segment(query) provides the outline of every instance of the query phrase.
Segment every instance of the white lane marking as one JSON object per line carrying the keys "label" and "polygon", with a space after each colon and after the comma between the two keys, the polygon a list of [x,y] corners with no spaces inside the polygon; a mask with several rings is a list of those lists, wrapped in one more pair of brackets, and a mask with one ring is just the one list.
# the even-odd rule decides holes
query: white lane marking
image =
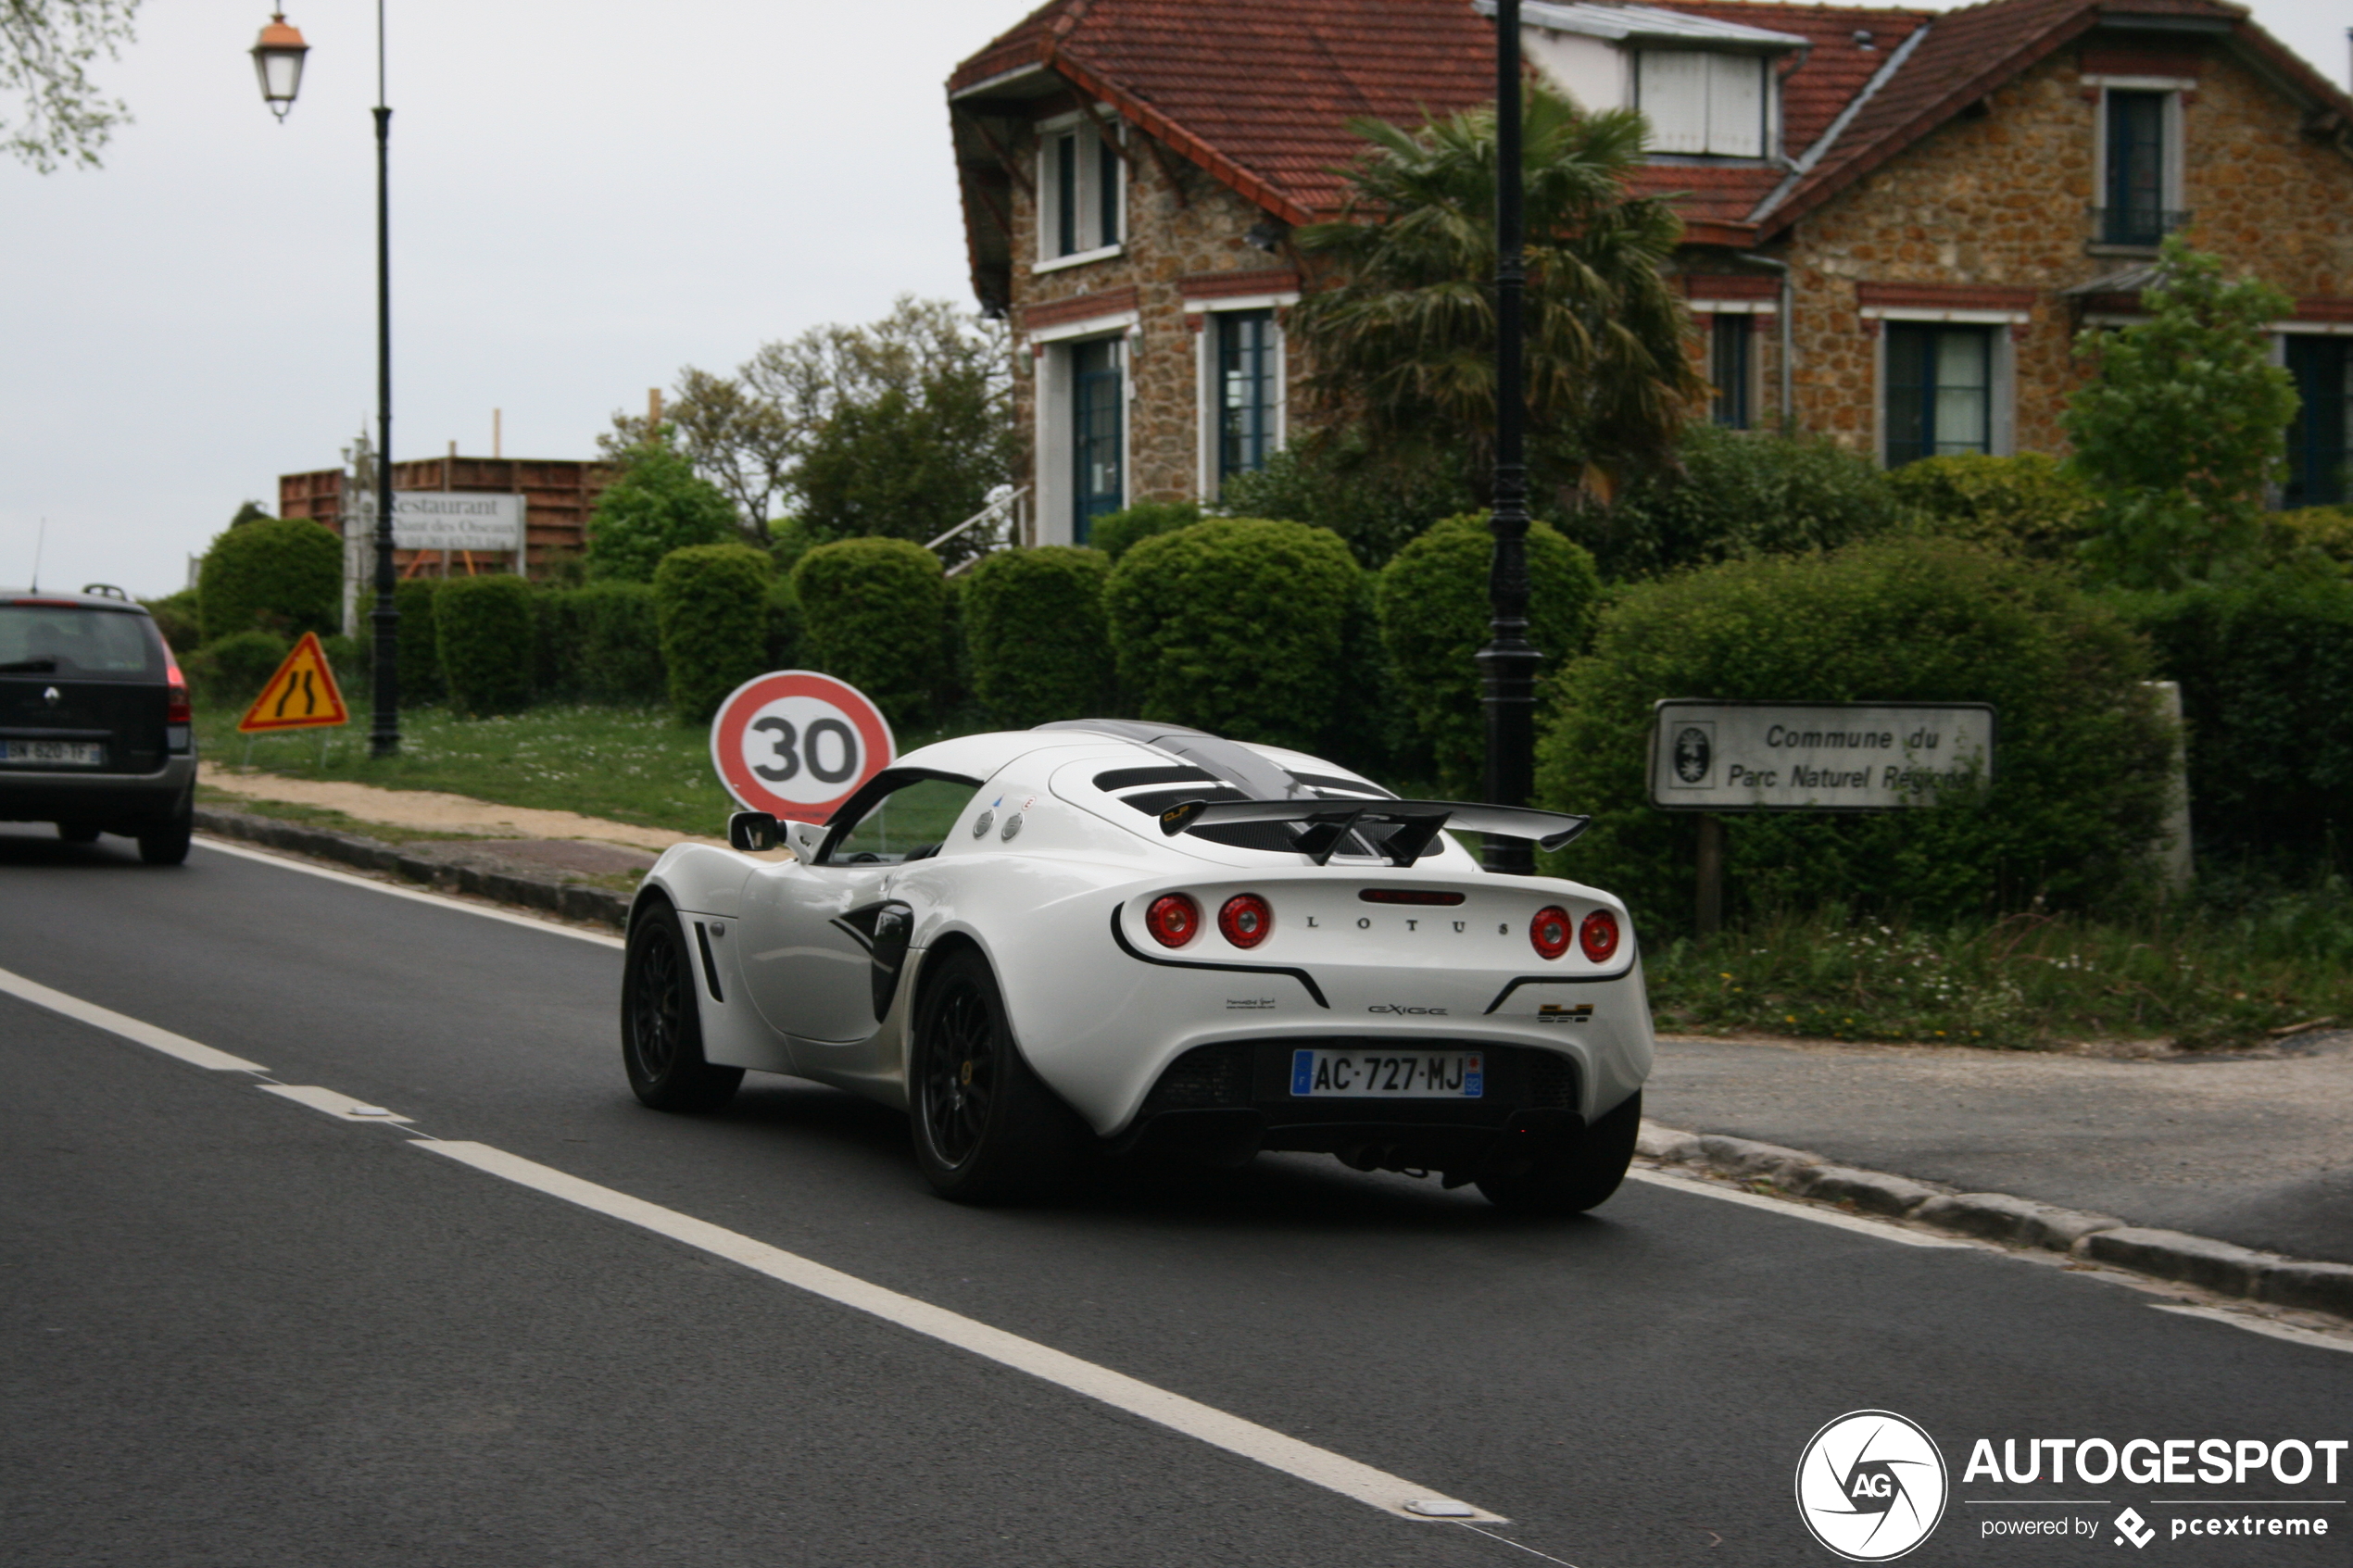
{"label": "white lane marking", "polygon": [[2221,1308],[2178,1303],[2152,1303],[2155,1310],[2209,1321],[2305,1346],[2353,1353],[2353,1336],[2331,1333],[2269,1320],[2259,1316]]}
{"label": "white lane marking", "polygon": [[[489,1173],[720,1257],[789,1285],[1046,1381],[1402,1518],[1418,1519],[1405,1509],[1406,1500],[1438,1501],[1431,1489],[1209,1406],[712,1224],[479,1143],[449,1141],[417,1146]],[[1474,1509],[1470,1516],[1486,1524],[1507,1522],[1486,1510]]]}
{"label": "white lane marking", "polygon": [[196,841],[208,849],[390,896],[454,909],[541,932],[555,934],[617,949],[626,947],[623,938],[578,929],[554,921],[488,907],[440,895],[396,885],[310,864],[283,856],[233,844],[208,834],[197,834]]}
{"label": "white lane marking", "polygon": [[265,1092],[282,1097],[342,1120],[409,1124],[412,1119],[391,1111],[385,1108],[360,1101],[325,1087],[278,1084],[265,1084],[258,1086]]}
{"label": "white lane marking", "polygon": [[268,1072],[263,1066],[56,990],[0,969],[0,993],[4,993],[146,1047],[198,1067],[216,1071]]}
{"label": "white lane marking", "polygon": [[1979,1249],[1974,1243],[1937,1236],[1806,1203],[1767,1197],[1720,1185],[1637,1166],[1627,1171],[1627,1178],[1862,1234],[1908,1246],[1929,1248]]}

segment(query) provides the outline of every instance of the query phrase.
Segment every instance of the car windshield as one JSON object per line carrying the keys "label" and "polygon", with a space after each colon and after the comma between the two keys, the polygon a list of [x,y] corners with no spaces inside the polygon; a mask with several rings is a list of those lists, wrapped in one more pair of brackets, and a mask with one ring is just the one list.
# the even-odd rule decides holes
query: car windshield
{"label": "car windshield", "polygon": [[937,850],[977,788],[970,782],[926,778],[888,793],[832,847],[826,859],[833,864],[891,862],[925,858]]}
{"label": "car windshield", "polygon": [[72,605],[0,604],[0,674],[51,674],[69,677],[162,677],[162,664],[144,615]]}

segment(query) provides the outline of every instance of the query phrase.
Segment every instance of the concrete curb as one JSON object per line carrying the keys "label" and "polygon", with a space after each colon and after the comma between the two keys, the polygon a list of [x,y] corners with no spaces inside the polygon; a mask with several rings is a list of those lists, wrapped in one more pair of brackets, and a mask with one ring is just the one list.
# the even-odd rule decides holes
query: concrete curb
{"label": "concrete curb", "polygon": [[442,861],[381,841],[332,829],[308,826],[247,813],[199,806],[195,813],[196,830],[262,846],[296,852],[434,886],[551,913],[561,918],[624,930],[631,898],[609,889]]}
{"label": "concrete curb", "polygon": [[2049,1251],[2266,1304],[2318,1311],[2353,1320],[2353,1265],[2287,1258],[2183,1233],[2131,1226],[2114,1216],[2077,1210],[1999,1193],[1950,1193],[1900,1176],[1831,1164],[1806,1151],[1720,1135],[1697,1135],[1644,1122],[1638,1139],[1637,1154],[1662,1162],[1687,1165],[1744,1182],[1763,1181],[1786,1193],[2016,1247]]}

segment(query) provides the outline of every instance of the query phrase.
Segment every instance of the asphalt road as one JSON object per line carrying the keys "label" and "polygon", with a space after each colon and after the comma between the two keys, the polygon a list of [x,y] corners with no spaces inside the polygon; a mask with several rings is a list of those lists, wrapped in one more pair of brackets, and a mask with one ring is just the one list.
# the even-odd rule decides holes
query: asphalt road
{"label": "asphalt road", "polygon": [[[2129,1502],[2161,1528],[2193,1504],[2293,1501],[2336,1529],[2296,1543],[2155,1539],[2168,1562],[2347,1562],[2353,1459],[2336,1484],[2059,1487],[1962,1479],[1978,1437],[2353,1437],[2353,1353],[2156,1310],[2149,1294],[1972,1247],[1929,1248],[1643,1183],[1578,1223],[1516,1222],[1462,1191],[1285,1156],[1220,1177],[1114,1173],[1055,1207],[976,1212],[934,1199],[912,1166],[902,1120],[812,1085],[756,1077],[723,1116],[672,1118],[638,1108],[621,1081],[613,1023],[619,954],[610,947],[200,847],[180,871],[143,869],[120,840],[69,848],[37,829],[0,829],[0,970],[413,1119],[407,1127],[344,1122],[6,994],[0,1002],[0,1561],[14,1564],[1321,1564],[1833,1562],[1800,1526],[1791,1478],[1807,1437],[1843,1411],[1899,1411],[1935,1436],[1953,1474],[1948,1515],[1907,1563],[2116,1561],[2111,1537],[1985,1539],[1984,1524],[2059,1499],[2103,1521]],[[1503,1525],[1410,1522],[947,1344],[419,1148],[426,1137],[486,1144],[1002,1329],[1506,1516]]]}

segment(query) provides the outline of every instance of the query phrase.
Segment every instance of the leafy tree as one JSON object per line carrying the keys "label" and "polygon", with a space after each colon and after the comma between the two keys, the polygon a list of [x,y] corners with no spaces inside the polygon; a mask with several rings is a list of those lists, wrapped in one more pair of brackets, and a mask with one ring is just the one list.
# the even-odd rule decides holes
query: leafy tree
{"label": "leafy tree", "polygon": [[[1367,119],[1351,122],[1376,150],[1352,169],[1344,220],[1299,231],[1301,251],[1336,275],[1335,283],[1308,295],[1290,318],[1314,370],[1306,388],[1312,404],[1363,428],[1376,451],[1466,450],[1477,473],[1491,460],[1494,420],[1496,116],[1489,107],[1434,120],[1416,132]],[[1688,317],[1662,271],[1682,228],[1665,199],[1629,195],[1626,181],[1642,164],[1645,123],[1634,109],[1589,114],[1541,83],[1530,82],[1524,101],[1524,182],[1528,243],[1526,390],[1534,482],[1567,493],[1591,465],[1606,472],[1659,457],[1704,387],[1685,351]]]}
{"label": "leafy tree", "polygon": [[662,558],[678,548],[726,542],[736,536],[736,513],[724,494],[696,473],[690,460],[662,438],[625,449],[620,454],[621,474],[600,493],[586,527],[588,570],[596,579],[649,583]]}
{"label": "leafy tree", "polygon": [[[961,314],[951,304],[904,295],[884,319],[865,326],[828,325],[761,347],[730,377],[685,368],[669,410],[678,449],[735,504],[745,537],[762,544],[791,535],[787,556],[823,541],[874,533],[925,541],[975,512],[1010,475],[1015,450],[1004,328]],[[622,414],[602,444],[617,454],[647,439],[644,418]]]}
{"label": "leafy tree", "polygon": [[228,525],[232,529],[255,521],[270,520],[272,516],[260,502],[249,499],[243,503]]}
{"label": "leafy tree", "polygon": [[119,59],[120,45],[133,41],[133,17],[140,0],[0,0],[0,95],[21,100],[16,114],[0,118],[0,147],[40,172],[48,173],[68,163],[94,169],[113,129],[130,119],[123,104],[102,98],[84,69],[102,56]]}
{"label": "leafy tree", "polygon": [[2085,553],[2095,573],[2126,586],[2163,588],[2214,575],[2248,560],[2259,547],[2265,487],[2281,471],[2286,427],[2298,405],[2290,376],[2270,361],[2269,322],[2289,313],[2289,298],[2257,278],[2225,282],[2221,260],[2170,236],[2163,245],[2157,283],[2140,296],[2150,318],[2115,332],[2089,329],[2078,341],[2078,351],[2095,363],[2093,380],[2071,397],[2062,422],[2075,451],[2069,466],[2098,494],[2101,512]]}

